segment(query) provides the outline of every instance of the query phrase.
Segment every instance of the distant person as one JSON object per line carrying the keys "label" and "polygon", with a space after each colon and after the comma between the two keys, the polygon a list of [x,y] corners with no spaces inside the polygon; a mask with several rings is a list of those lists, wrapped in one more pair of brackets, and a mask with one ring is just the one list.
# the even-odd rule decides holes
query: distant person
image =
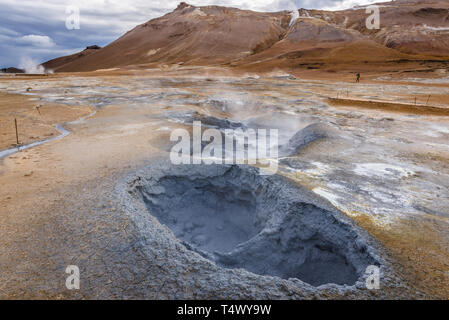
{"label": "distant person", "polygon": [[361,76],[360,73],[357,73],[356,76],[356,83],[359,83],[360,81]]}

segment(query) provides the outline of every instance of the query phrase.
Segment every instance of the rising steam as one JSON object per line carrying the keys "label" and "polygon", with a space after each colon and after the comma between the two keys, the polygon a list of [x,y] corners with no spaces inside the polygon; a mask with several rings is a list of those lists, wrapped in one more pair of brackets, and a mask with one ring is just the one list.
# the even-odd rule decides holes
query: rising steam
{"label": "rising steam", "polygon": [[47,70],[41,65],[32,59],[28,57],[23,57],[21,60],[19,67],[20,69],[24,70],[25,73],[30,74],[38,74],[53,73],[49,70]]}
{"label": "rising steam", "polygon": [[289,5],[288,10],[290,10],[291,11],[292,19],[290,22],[289,28],[290,27],[296,22],[296,21],[300,16],[299,17],[299,12],[297,7],[293,1],[290,1],[288,7]]}

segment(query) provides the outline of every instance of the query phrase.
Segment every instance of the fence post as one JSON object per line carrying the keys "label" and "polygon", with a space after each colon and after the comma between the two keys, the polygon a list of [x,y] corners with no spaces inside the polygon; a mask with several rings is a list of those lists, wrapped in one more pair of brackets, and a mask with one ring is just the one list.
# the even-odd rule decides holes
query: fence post
{"label": "fence post", "polygon": [[15,124],[16,138],[17,145],[19,145],[18,129],[16,117],[14,120]]}

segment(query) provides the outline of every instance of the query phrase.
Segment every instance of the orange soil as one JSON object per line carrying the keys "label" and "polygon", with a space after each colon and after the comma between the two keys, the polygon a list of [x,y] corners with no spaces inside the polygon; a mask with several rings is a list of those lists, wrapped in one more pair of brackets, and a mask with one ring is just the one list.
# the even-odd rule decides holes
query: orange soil
{"label": "orange soil", "polygon": [[16,146],[16,137],[14,119],[17,119],[19,139],[19,144],[25,144],[46,139],[58,135],[59,131],[56,129],[56,125],[62,123],[75,120],[91,113],[92,107],[74,107],[61,105],[40,103],[39,101],[31,101],[27,96],[11,94],[0,92],[0,150],[10,148]]}

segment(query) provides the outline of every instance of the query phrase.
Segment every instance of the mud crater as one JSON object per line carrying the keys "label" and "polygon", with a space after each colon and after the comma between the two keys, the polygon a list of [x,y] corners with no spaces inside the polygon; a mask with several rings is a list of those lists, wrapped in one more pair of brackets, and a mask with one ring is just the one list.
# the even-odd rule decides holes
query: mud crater
{"label": "mud crater", "polygon": [[379,264],[373,254],[373,250],[359,233],[358,229],[339,212],[319,197],[280,176],[260,176],[257,169],[246,166],[170,166],[163,169],[148,168],[139,172],[139,179],[135,179],[131,187],[143,201],[149,213],[158,219],[160,223],[171,229],[174,235],[188,248],[215,262],[219,266],[233,269],[242,268],[256,274],[281,277],[285,279],[296,278],[315,286],[331,283],[353,285],[362,275],[368,265]]}

